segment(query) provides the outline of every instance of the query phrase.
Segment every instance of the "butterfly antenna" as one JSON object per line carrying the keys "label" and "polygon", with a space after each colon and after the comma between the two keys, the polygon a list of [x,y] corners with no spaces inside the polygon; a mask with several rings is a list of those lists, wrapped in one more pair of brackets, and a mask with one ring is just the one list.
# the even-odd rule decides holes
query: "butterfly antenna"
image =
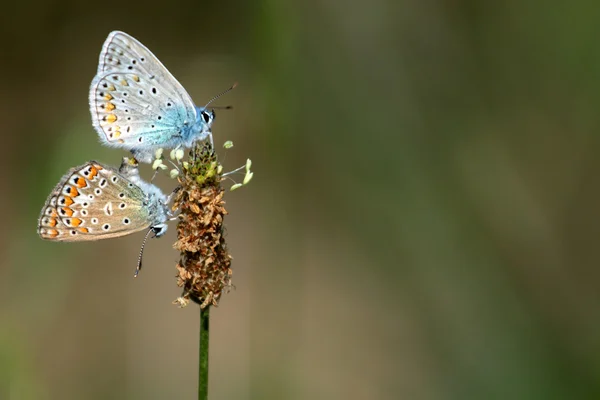
{"label": "butterfly antenna", "polygon": [[149,235],[153,230],[151,227],[146,234],[143,241],[139,255],[138,260],[137,266],[134,275],[135,279],[138,275],[142,267],[142,260],[144,248]]}
{"label": "butterfly antenna", "polygon": [[215,96],[203,107],[205,108],[209,106],[212,102],[220,97],[225,94],[232,90],[237,86],[237,82],[235,82],[231,87]]}

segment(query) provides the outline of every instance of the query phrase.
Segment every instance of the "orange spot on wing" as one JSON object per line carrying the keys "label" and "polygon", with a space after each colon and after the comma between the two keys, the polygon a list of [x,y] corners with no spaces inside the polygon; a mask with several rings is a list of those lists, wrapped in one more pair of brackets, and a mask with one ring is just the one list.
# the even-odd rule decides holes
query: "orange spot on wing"
{"label": "orange spot on wing", "polygon": [[74,203],[73,199],[72,198],[68,196],[64,196],[64,201],[65,199],[64,205],[68,207],[69,206]]}
{"label": "orange spot on wing", "polygon": [[70,217],[73,215],[74,211],[68,207],[62,207],[63,215]]}
{"label": "orange spot on wing", "polygon": [[121,81],[121,85],[126,86],[128,86],[128,82],[124,79]]}
{"label": "orange spot on wing", "polygon": [[86,181],[83,177],[79,177],[76,183],[79,188],[85,188],[87,186],[87,182]]}
{"label": "orange spot on wing", "polygon": [[106,102],[106,109],[107,111],[111,111],[115,109],[117,107],[112,103],[108,102],[107,104]]}
{"label": "orange spot on wing", "polygon": [[109,85],[107,89],[110,91],[114,91],[116,90],[115,86],[111,84],[112,85]]}
{"label": "orange spot on wing", "polygon": [[106,120],[107,122],[112,123],[116,121],[117,120],[117,116],[114,114],[109,114],[108,116],[107,114]]}
{"label": "orange spot on wing", "polygon": [[98,170],[95,166],[91,166],[90,169],[89,173],[89,177],[90,179],[94,179],[94,177],[98,175]]}
{"label": "orange spot on wing", "polygon": [[47,231],[47,235],[51,238],[54,238],[58,236],[59,232],[55,229],[51,229]]}
{"label": "orange spot on wing", "polygon": [[52,209],[51,212],[50,216],[53,217],[58,217],[58,213],[57,213],[56,209]]}
{"label": "orange spot on wing", "polygon": [[57,220],[54,218],[50,218],[48,224],[51,227],[55,227],[57,224]]}
{"label": "orange spot on wing", "polygon": [[78,230],[83,233],[89,233],[89,230],[87,228],[83,227],[81,228],[78,229]]}
{"label": "orange spot on wing", "polygon": [[72,218],[71,221],[71,226],[76,227],[80,225],[81,225],[82,221],[81,219],[77,218]]}
{"label": "orange spot on wing", "polygon": [[69,194],[74,197],[76,197],[80,194],[79,193],[76,187],[74,186],[70,186],[70,190]]}
{"label": "orange spot on wing", "polygon": [[139,76],[135,75],[132,76],[132,77],[134,81],[139,82],[140,80]]}
{"label": "orange spot on wing", "polygon": [[113,96],[107,93],[104,97],[105,100],[108,101],[112,100],[113,98]]}
{"label": "orange spot on wing", "polygon": [[118,131],[115,131],[113,136],[114,138],[118,138],[121,134],[121,132],[117,130]]}

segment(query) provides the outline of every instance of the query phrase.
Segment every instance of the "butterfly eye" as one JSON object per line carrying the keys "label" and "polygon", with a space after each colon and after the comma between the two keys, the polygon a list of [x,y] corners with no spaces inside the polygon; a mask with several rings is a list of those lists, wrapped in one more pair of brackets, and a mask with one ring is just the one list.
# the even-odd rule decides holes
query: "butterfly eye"
{"label": "butterfly eye", "polygon": [[205,111],[202,112],[202,117],[204,121],[204,122],[208,124],[211,120],[212,119],[212,115]]}

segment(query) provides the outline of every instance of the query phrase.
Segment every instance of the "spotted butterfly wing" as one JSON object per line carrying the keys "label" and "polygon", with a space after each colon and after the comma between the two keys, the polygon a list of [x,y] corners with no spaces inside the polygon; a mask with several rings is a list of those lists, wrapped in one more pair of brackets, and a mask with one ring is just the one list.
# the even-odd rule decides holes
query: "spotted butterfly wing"
{"label": "spotted butterfly wing", "polygon": [[118,237],[146,229],[164,221],[158,210],[159,205],[148,205],[148,198],[142,189],[113,168],[91,161],[81,166],[73,168],[63,177],[47,199],[38,222],[38,233],[44,239],[56,241],[87,241]]}
{"label": "spotted butterfly wing", "polygon": [[91,84],[89,99],[93,125],[102,140],[109,145],[130,150],[177,146],[182,138],[198,120],[198,112],[191,98],[182,86],[153,54],[143,44],[124,32],[115,31],[110,33],[103,46],[100,56],[97,74]]}

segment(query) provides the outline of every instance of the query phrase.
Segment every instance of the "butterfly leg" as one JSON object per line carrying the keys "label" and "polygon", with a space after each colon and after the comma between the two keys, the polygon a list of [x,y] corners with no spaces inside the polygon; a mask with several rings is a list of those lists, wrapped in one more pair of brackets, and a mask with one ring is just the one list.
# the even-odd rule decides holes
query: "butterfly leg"
{"label": "butterfly leg", "polygon": [[164,202],[165,204],[169,204],[172,200],[175,195],[182,189],[182,185],[178,185],[166,198]]}

